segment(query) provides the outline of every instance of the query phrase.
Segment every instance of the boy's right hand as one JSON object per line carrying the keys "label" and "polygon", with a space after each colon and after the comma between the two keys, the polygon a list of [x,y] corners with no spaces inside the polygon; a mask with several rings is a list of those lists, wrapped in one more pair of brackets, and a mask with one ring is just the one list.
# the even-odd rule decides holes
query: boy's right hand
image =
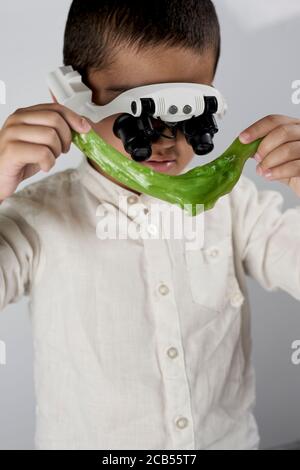
{"label": "boy's right hand", "polygon": [[[56,160],[61,154],[69,151],[72,141],[71,129],[81,133],[85,133],[89,131],[91,127],[87,120],[66,107],[57,103],[46,103],[24,108],[18,109],[8,117],[0,131],[0,202],[14,193],[20,182],[30,177],[40,171],[48,172],[55,164]],[[83,120],[87,125],[82,125]]]}

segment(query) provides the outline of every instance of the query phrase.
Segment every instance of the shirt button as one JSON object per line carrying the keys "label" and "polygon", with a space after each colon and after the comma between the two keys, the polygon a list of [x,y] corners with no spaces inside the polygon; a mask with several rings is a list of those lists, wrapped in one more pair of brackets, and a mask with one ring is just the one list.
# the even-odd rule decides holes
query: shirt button
{"label": "shirt button", "polygon": [[174,358],[178,356],[178,350],[176,348],[172,347],[168,349],[167,353],[170,358]]}
{"label": "shirt button", "polygon": [[188,425],[188,419],[184,417],[182,417],[178,419],[177,418],[176,425],[179,429],[183,429],[187,427]]}
{"label": "shirt button", "polygon": [[238,292],[234,294],[233,294],[231,298],[230,297],[230,302],[233,307],[240,307],[242,304],[244,300],[244,298],[242,294]]}
{"label": "shirt button", "polygon": [[137,203],[138,201],[138,196],[132,195],[128,197],[127,200],[128,204],[132,205],[133,204]]}
{"label": "shirt button", "polygon": [[149,212],[149,209],[148,208],[144,208],[143,211],[146,216]]}
{"label": "shirt button", "polygon": [[163,284],[162,283],[159,287],[159,291],[161,295],[167,295],[169,293],[169,289],[167,285]]}

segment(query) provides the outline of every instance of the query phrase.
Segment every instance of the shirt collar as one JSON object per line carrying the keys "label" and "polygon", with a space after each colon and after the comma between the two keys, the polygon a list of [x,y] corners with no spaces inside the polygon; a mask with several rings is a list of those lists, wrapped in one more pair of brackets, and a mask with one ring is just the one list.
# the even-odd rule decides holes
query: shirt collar
{"label": "shirt collar", "polygon": [[83,185],[96,196],[99,202],[104,201],[112,204],[127,212],[127,207],[136,204],[142,209],[150,209],[151,204],[170,205],[167,202],[143,193],[139,195],[129,189],[123,188],[109,179],[105,176],[97,171],[88,161],[88,159],[82,154],[82,160],[76,169],[77,173]]}
{"label": "shirt collar", "polygon": [[[75,170],[77,171],[76,176],[89,191],[95,195],[100,204],[111,205],[137,224],[147,225],[148,228],[155,237],[157,235],[151,231],[156,230],[155,225],[159,224],[164,225],[164,220],[166,220],[166,229],[168,234],[170,229],[168,223],[169,218],[164,216],[169,214],[170,209],[176,211],[180,222],[182,216],[189,222],[185,226],[183,238],[187,236],[190,242],[195,236],[195,227],[193,223],[197,217],[193,218],[186,214],[179,208],[168,202],[143,193],[139,195],[129,189],[123,188],[100,173],[89,163],[87,158],[83,155],[83,159]],[[201,239],[201,226],[196,226]],[[116,211],[111,207],[113,215]],[[202,218],[202,213],[197,216]],[[210,212],[215,214],[215,210]],[[158,213],[160,218],[156,218]],[[193,231],[189,235],[189,230]],[[149,227],[149,218],[151,222]],[[152,220],[154,214],[156,215]]]}

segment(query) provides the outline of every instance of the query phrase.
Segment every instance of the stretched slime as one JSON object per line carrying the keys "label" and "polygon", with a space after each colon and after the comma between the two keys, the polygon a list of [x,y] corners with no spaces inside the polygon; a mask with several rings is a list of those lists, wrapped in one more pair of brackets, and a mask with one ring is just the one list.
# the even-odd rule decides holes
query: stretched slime
{"label": "stretched slime", "polygon": [[194,216],[202,212],[213,208],[218,199],[231,191],[239,179],[246,161],[255,154],[262,139],[258,139],[250,144],[242,144],[237,137],[221,156],[206,164],[194,168],[181,175],[169,175],[155,171],[123,155],[99,136],[92,128],[88,133],[82,134],[72,130],[72,141],[87,157],[95,162],[101,169],[105,173],[119,182],[136,191],[143,193],[179,206],[189,215]]}

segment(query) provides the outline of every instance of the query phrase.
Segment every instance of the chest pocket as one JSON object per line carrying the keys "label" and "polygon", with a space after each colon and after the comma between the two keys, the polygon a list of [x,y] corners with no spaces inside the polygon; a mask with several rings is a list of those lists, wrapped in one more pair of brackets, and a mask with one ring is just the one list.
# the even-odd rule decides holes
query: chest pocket
{"label": "chest pocket", "polygon": [[[231,238],[225,237],[216,243],[198,250],[186,250],[185,253],[186,264],[192,297],[195,302],[211,309],[221,311],[229,295],[233,292],[241,294],[237,286],[229,285],[232,281],[233,269],[233,256]],[[236,301],[238,301],[236,294]]]}

